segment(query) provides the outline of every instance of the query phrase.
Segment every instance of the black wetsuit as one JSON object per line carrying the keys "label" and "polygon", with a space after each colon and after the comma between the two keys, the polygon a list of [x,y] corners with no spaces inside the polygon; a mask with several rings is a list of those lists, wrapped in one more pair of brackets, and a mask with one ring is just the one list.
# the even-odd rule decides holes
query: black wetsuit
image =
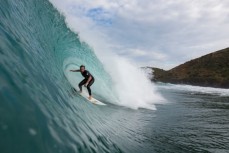
{"label": "black wetsuit", "polygon": [[86,83],[90,76],[92,77],[92,78],[88,84],[87,87],[88,92],[91,97],[91,91],[90,87],[94,82],[94,78],[90,73],[89,71],[85,70],[83,73],[81,72],[82,75],[85,79],[80,82],[79,85],[80,91],[82,91],[82,85],[84,85]]}

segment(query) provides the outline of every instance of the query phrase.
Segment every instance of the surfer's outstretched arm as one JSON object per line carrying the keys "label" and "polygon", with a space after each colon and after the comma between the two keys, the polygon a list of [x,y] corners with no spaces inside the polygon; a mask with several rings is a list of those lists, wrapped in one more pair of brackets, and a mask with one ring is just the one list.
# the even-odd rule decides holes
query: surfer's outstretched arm
{"label": "surfer's outstretched arm", "polygon": [[80,70],[69,70],[72,72],[80,72]]}

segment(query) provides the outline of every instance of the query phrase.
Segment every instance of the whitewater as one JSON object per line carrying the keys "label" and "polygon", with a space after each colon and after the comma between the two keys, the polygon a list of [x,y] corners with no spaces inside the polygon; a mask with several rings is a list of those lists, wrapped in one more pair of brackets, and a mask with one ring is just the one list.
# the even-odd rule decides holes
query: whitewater
{"label": "whitewater", "polygon": [[[102,35],[86,28],[78,27],[79,23],[61,9],[55,1],[40,0],[28,1],[24,0],[19,1],[7,0],[1,2],[0,9],[0,107],[0,153],[23,153],[28,152],[39,153],[60,152],[64,153],[89,152],[144,152],[214,152],[218,151],[225,152],[229,150],[225,142],[228,142],[229,136],[227,115],[229,115],[228,99],[229,95],[227,90],[200,88],[189,86],[151,83],[146,74],[132,62],[113,53],[106,44]],[[68,70],[79,68],[83,63],[96,79],[92,87],[93,96],[107,104],[106,106],[93,105],[83,98],[72,93],[72,87],[78,88],[77,86],[82,77],[79,73],[73,73]],[[94,36],[98,36],[96,42]]]}

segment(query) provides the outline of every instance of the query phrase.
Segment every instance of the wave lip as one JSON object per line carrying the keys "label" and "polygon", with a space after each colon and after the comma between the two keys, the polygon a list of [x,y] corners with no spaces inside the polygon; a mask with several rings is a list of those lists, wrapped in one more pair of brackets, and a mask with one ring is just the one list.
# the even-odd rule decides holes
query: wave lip
{"label": "wave lip", "polygon": [[[58,10],[64,14],[66,23],[72,31],[79,34],[79,39],[87,43],[91,48],[91,50],[102,64],[103,69],[108,75],[104,76],[101,71],[102,70],[95,67],[99,61],[94,61],[87,58],[92,58],[89,54],[90,52],[84,52],[88,57],[81,58],[81,63],[77,63],[80,60],[72,61],[73,64],[78,65],[84,64],[89,71],[92,71],[93,76],[95,73],[95,83],[92,87],[96,93],[102,96],[102,97],[106,97],[105,100],[111,103],[135,109],[139,108],[156,109],[155,104],[159,103],[163,103],[165,100],[157,91],[153,83],[149,81],[145,73],[141,71],[135,63],[131,62],[124,58],[116,54],[112,48],[112,44],[108,42],[109,38],[103,33],[103,29],[98,28],[91,25],[91,22],[85,22],[86,18],[75,15],[74,12],[69,11],[67,6],[76,5],[77,7],[78,3],[77,2],[67,3],[56,0],[50,0],[53,4]],[[74,82],[74,86],[78,81],[72,81],[74,77],[69,81]],[[99,87],[98,82],[100,86],[103,86],[103,88]],[[64,63],[65,68],[66,63]]]}

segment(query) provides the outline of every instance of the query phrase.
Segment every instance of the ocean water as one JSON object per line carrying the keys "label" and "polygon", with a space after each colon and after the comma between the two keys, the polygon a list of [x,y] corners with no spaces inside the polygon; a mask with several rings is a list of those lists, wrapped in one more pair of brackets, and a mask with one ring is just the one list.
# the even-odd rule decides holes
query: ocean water
{"label": "ocean water", "polygon": [[[135,76],[127,81],[133,81],[133,86],[139,85],[139,89],[132,88],[122,82],[124,89],[117,91],[120,87],[115,78],[125,76],[123,69],[115,74],[110,73],[104,64],[87,42],[82,41],[79,35],[71,31],[67,26],[64,18],[48,0],[22,1],[5,0],[1,2],[0,9],[0,122],[0,153],[78,153],[101,152],[152,153],[162,153],[169,152],[174,153],[201,152],[224,153],[229,152],[229,90],[178,85],[164,84],[150,84],[138,71],[121,60],[122,67],[129,69]],[[107,104],[106,106],[93,105],[78,95],[72,92],[72,86],[76,86],[81,77],[75,73],[69,73],[70,69],[78,68],[82,63],[86,63],[87,68],[92,72],[96,79],[93,89],[94,96]],[[136,77],[144,81],[139,84],[135,83]],[[148,92],[150,87],[152,91]]]}

